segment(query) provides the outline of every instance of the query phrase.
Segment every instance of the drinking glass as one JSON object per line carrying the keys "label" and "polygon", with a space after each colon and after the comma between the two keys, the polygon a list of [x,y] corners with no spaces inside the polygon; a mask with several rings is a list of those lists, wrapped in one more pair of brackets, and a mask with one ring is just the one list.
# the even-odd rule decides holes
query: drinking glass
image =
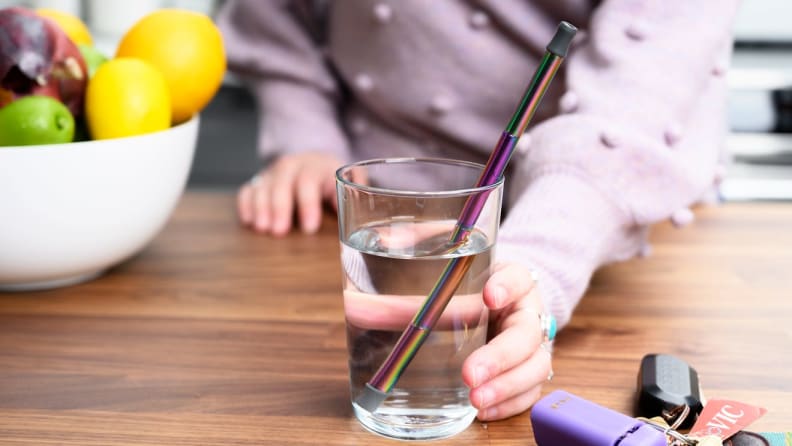
{"label": "drinking glass", "polygon": [[[336,172],[339,228],[351,396],[354,413],[364,427],[378,434],[397,439],[432,439],[448,437],[464,430],[474,420],[477,410],[470,404],[469,391],[461,378],[461,367],[467,356],[486,342],[488,313],[482,299],[482,290],[490,275],[501,211],[503,178],[491,186],[474,187],[484,167],[476,163],[444,159],[397,158],[369,160],[344,166]],[[472,256],[472,263],[436,324],[385,400],[372,413],[354,402],[392,350],[404,329],[409,325],[440,277],[450,259]],[[481,211],[463,241],[454,242],[454,230],[467,200],[472,198],[482,205]]]}

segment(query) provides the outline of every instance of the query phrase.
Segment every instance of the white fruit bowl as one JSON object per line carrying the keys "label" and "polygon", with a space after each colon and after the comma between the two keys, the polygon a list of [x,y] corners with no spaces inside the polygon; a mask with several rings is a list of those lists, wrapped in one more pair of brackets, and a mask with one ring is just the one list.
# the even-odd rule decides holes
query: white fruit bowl
{"label": "white fruit bowl", "polygon": [[0,291],[38,290],[70,285],[91,279],[142,250],[163,228],[184,190],[197,142],[199,119],[196,115],[192,120],[164,131],[126,138],[65,144],[16,147],[0,147]]}

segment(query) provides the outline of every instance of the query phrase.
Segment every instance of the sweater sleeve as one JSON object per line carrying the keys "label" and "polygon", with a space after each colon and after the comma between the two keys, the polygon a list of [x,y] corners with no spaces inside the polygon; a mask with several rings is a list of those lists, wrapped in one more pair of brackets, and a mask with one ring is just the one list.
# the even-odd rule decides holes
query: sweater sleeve
{"label": "sweater sleeve", "polygon": [[338,109],[341,93],[335,78],[325,62],[316,40],[315,19],[303,3],[283,0],[228,0],[218,14],[217,21],[225,40],[230,70],[238,75],[250,86],[260,108],[258,149],[261,156],[267,158],[280,153],[296,153],[313,150],[331,153],[344,160],[348,157],[348,140],[339,122]]}
{"label": "sweater sleeve", "polygon": [[603,0],[591,19],[587,35],[572,49],[565,63],[567,90],[558,104],[562,114],[537,124],[525,137],[529,143],[524,155],[516,161],[510,187],[513,206],[503,224],[498,243],[498,260],[520,262],[539,272],[539,287],[547,308],[554,313],[562,325],[568,322],[594,271],[606,263],[625,260],[641,252],[649,225],[675,215],[689,221],[690,207],[712,187],[721,146],[726,133],[726,91],[725,73],[732,46],[731,28],[738,0],[636,2],[629,0]]}

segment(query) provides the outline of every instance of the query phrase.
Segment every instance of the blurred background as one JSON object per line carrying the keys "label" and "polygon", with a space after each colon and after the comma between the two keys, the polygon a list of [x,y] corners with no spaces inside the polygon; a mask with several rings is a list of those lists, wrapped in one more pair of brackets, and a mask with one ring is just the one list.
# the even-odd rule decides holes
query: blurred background
{"label": "blurred background", "polygon": [[722,187],[722,196],[728,200],[760,199],[777,200],[792,200],[792,27],[789,22],[792,12],[792,3],[788,0],[743,0],[735,27],[735,48],[728,79],[730,88],[729,122],[732,132],[727,142],[734,158]]}
{"label": "blurred background", "polygon": [[[792,14],[792,0],[744,0],[735,27],[735,50],[728,79],[730,87],[729,123],[732,131],[727,143],[734,157],[722,186],[722,197],[727,200],[792,200],[792,25],[788,22]],[[251,97],[233,77],[227,75],[223,87],[203,113],[198,147],[189,182],[191,188],[233,189],[250,177],[260,166],[255,150],[257,113],[255,104]],[[123,32],[144,15],[158,8],[175,7],[194,10],[214,15],[223,0],[143,0],[127,1],[89,0],[38,0],[16,1],[0,0],[0,7],[19,5],[56,8],[82,17],[90,27],[98,48],[111,55]]]}

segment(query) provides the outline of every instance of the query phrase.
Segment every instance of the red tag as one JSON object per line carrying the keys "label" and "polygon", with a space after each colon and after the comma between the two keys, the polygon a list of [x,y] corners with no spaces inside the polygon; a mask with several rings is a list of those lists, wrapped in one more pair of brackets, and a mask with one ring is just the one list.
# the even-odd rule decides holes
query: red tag
{"label": "red tag", "polygon": [[688,435],[699,437],[710,435],[718,436],[722,441],[725,440],[748,426],[767,412],[765,408],[758,407],[740,402],[721,399],[710,399],[699,416],[696,422]]}

